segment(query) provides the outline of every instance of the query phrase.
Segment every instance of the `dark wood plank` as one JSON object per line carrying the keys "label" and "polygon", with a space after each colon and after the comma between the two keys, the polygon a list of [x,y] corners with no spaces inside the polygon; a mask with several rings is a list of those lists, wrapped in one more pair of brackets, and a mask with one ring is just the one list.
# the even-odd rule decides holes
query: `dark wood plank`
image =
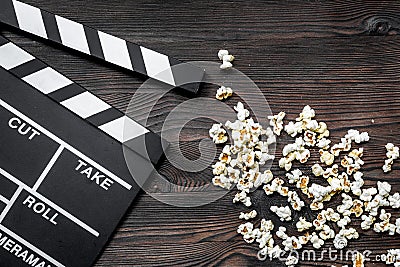
{"label": "dark wood plank", "polygon": [[[126,1],[117,0],[97,1],[72,0],[62,5],[59,0],[26,0],[26,2],[168,54],[182,60],[217,61],[216,54],[219,49],[227,48],[236,56],[235,67],[253,79],[266,97],[273,113],[286,110],[289,119],[294,119],[305,104],[315,107],[318,119],[328,122],[334,140],[338,140],[350,127],[368,131],[372,141],[365,145],[365,175],[367,185],[375,184],[377,180],[389,180],[394,186],[394,190],[400,191],[399,162],[392,173],[384,176],[380,168],[384,159],[386,141],[400,144],[400,40],[398,34],[400,30],[400,1],[394,1],[203,1],[162,1],[148,0]],[[256,258],[256,247],[245,243],[235,232],[239,222],[238,215],[244,208],[231,203],[232,193],[209,205],[189,209],[167,206],[142,193],[128,213],[96,266],[283,266],[278,262],[259,262]],[[5,29],[2,33],[81,84],[112,105],[124,111],[143,79],[52,45],[48,45]],[[171,198],[187,197],[193,186],[208,184],[212,176],[210,167],[198,173],[183,172],[166,160],[160,167],[160,173],[170,181],[183,186],[179,190],[166,184],[154,184],[154,191]],[[199,118],[187,125],[180,135],[183,154],[196,158],[199,154],[198,144],[200,140],[207,137],[211,120]],[[162,98],[151,113],[148,127],[159,133],[168,112],[190,98],[172,91]],[[390,248],[400,247],[400,238],[396,236],[391,238],[369,231],[363,233],[357,242],[350,242],[350,249],[370,249],[376,254]],[[280,197],[267,198],[260,190],[254,193],[257,209],[264,216],[276,219],[268,209],[270,203],[283,203]],[[304,261],[300,266],[325,266],[351,264],[344,260],[330,261],[326,259],[321,262]],[[141,96],[136,116],[143,121],[146,115],[145,108],[149,103],[149,97]],[[213,97],[217,86],[207,85],[200,92],[199,97]],[[277,147],[277,157],[280,150],[291,139],[283,137]],[[217,116],[222,110],[217,104],[208,112]],[[235,96],[225,103],[233,107],[240,98]],[[285,175],[274,163],[273,169],[277,176]],[[244,96],[255,97],[254,91],[247,91]],[[380,263],[370,262],[366,266],[384,266]],[[293,231],[294,223],[287,223],[289,231]],[[295,215],[312,216],[311,211]],[[181,127],[181,121],[176,120],[176,128]],[[318,161],[315,153],[310,162]],[[337,205],[337,199],[329,205]],[[252,108],[264,109],[263,105]]]}

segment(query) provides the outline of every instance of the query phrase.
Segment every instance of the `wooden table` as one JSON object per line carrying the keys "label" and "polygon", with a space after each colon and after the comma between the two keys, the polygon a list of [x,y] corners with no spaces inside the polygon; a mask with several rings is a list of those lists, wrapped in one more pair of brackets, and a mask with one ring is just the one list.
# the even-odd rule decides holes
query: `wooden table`
{"label": "wooden table", "polygon": [[[334,140],[338,140],[351,127],[370,132],[371,141],[364,146],[366,163],[364,169],[367,184],[374,184],[379,180],[391,181],[395,191],[400,190],[400,162],[394,165],[394,172],[384,176],[381,170],[385,152],[384,145],[389,141],[400,145],[400,47],[398,34],[400,30],[400,1],[214,1],[92,0],[25,0],[29,3],[183,60],[218,61],[216,54],[219,49],[227,48],[236,56],[235,67],[250,77],[263,91],[273,112],[286,111],[289,119],[294,119],[304,105],[308,104],[315,108],[319,120],[327,122]],[[235,233],[240,221],[237,215],[245,208],[231,203],[232,193],[214,203],[196,208],[178,208],[161,203],[141,192],[95,266],[284,266],[278,262],[261,262],[256,259],[257,246],[247,244]],[[53,46],[49,46],[21,35],[4,30],[6,36],[121,110],[125,110],[134,92],[143,82],[142,78]],[[349,249],[372,250],[375,255],[400,246],[400,236],[389,237],[369,231],[362,232],[359,240],[350,242]],[[182,172],[166,161],[160,167],[160,173],[176,184],[186,185],[209,183],[211,176],[210,168],[200,173]],[[211,120],[200,120],[187,126],[181,137],[183,150],[188,154],[197,154],[198,141],[206,137]],[[149,128],[159,133],[167,112],[190,97],[173,92],[164,97],[152,112]],[[283,203],[281,198],[267,198],[260,190],[254,193],[257,200],[256,208],[263,215],[276,219],[267,209],[271,203]],[[325,266],[351,264],[344,260],[330,260],[326,256],[322,262],[303,261],[299,266]],[[198,96],[213,98],[217,86],[206,85]],[[159,193],[178,197],[186,192],[173,192],[167,188],[158,188]],[[226,102],[231,106],[235,105],[239,98],[235,96]],[[275,161],[273,169],[278,177],[285,173],[277,169]],[[284,137],[277,146],[281,148],[289,139]],[[294,228],[294,222],[287,223],[289,234]],[[369,262],[366,266],[385,266],[376,262]],[[353,220],[352,225],[358,225],[361,220]],[[400,214],[396,211],[392,214],[397,218]],[[325,247],[333,245],[329,241]],[[311,161],[317,161],[316,155]]]}

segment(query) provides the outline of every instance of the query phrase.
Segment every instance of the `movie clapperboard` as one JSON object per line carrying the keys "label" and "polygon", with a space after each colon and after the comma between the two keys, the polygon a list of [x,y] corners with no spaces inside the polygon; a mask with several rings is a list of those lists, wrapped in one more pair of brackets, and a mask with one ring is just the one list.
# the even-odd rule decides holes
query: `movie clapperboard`
{"label": "movie clapperboard", "polygon": [[[40,267],[61,266],[81,267],[92,266],[139,190],[132,176],[142,181],[149,177],[157,164],[163,156],[163,149],[169,145],[157,135],[69,79],[56,70],[0,35],[0,256],[0,267],[29,266]],[[184,68],[173,68],[179,61],[149,49],[15,0],[0,0],[0,26],[10,27],[54,42],[167,84],[196,94],[201,83],[189,81],[202,81],[204,70],[183,62]],[[134,170],[129,170],[125,162],[125,153],[138,167]]]}

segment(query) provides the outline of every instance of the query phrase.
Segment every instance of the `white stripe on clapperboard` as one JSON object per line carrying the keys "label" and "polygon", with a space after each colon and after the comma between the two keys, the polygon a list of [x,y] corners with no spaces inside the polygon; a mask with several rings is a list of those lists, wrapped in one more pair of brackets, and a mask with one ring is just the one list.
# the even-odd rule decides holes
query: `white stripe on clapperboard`
{"label": "white stripe on clapperboard", "polygon": [[6,204],[10,203],[9,202],[9,200],[2,195],[0,195],[0,201]]}
{"label": "white stripe on clapperboard", "polygon": [[[127,42],[122,39],[97,30],[105,60],[106,61],[130,70],[133,70],[132,62],[128,51]],[[58,30],[60,34],[62,44],[68,47],[90,55],[90,51],[87,38],[82,24],[73,21],[57,15],[55,17]],[[148,76],[174,86],[176,86],[176,84],[169,60],[168,56],[144,47],[140,46],[141,51],[146,70]],[[13,0],[15,11],[17,15],[18,24],[20,29],[41,37],[48,39],[40,9],[21,2],[16,0]]]}
{"label": "white stripe on clapperboard", "polygon": [[[55,70],[49,67],[43,69],[21,78],[26,82],[44,94],[48,94],[72,84],[73,82]],[[123,115],[123,116],[98,127],[98,128],[117,140],[122,143],[145,134],[150,131],[127,116]],[[87,91],[72,97],[60,103],[73,112],[82,118],[86,118],[112,107],[94,95]],[[7,70],[11,69],[35,59],[35,58],[25,51],[14,44],[8,43],[0,47],[0,65]]]}

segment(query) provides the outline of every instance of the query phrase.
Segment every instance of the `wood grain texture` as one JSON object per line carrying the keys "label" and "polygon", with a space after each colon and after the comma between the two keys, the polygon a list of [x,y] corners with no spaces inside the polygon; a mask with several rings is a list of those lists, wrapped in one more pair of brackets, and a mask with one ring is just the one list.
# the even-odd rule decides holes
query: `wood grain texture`
{"label": "wood grain texture", "polygon": [[[388,141],[400,144],[400,81],[400,1],[229,1],[215,0],[211,1],[101,0],[71,0],[67,2],[56,0],[26,0],[26,2],[183,60],[217,61],[216,54],[219,49],[227,48],[236,56],[235,67],[250,77],[263,92],[273,112],[286,111],[289,119],[294,119],[304,105],[309,104],[316,110],[318,119],[328,123],[334,140],[338,140],[350,127],[368,131],[372,141],[365,145],[365,175],[368,186],[379,180],[391,181],[394,191],[400,191],[400,162],[394,165],[394,171],[386,176],[381,170],[385,152],[384,146]],[[257,247],[245,243],[235,232],[239,222],[238,215],[244,208],[231,203],[232,192],[210,205],[187,209],[169,206],[141,193],[95,266],[284,266],[278,262],[261,262],[256,259]],[[141,78],[52,45],[46,45],[35,39],[4,29],[2,33],[117,108],[125,110],[136,90],[144,82]],[[166,160],[160,167],[160,173],[172,182],[184,186],[178,190],[166,184],[156,187],[157,194],[172,198],[186,197],[191,186],[207,184],[211,178],[210,168],[198,173],[183,172]],[[199,119],[186,126],[180,137],[183,154],[196,158],[199,141],[206,137],[211,120]],[[350,249],[370,249],[375,256],[390,248],[400,247],[400,236],[389,237],[369,231],[363,232],[358,242],[350,242]],[[190,97],[172,91],[164,96],[153,109],[148,124],[153,131],[159,132],[169,111]],[[264,216],[276,219],[267,208],[272,204],[284,203],[280,197],[268,198],[259,190],[254,195],[257,210]],[[345,260],[330,261],[325,254],[321,262],[304,261],[298,266],[325,266],[351,264]],[[213,98],[217,86],[206,85],[198,96]],[[277,145],[277,158],[281,148],[290,138],[283,137]],[[226,103],[232,107],[240,98],[235,95]],[[273,169],[278,177],[284,175],[273,162]],[[144,119],[145,111],[138,107],[137,117]],[[294,229],[294,222],[285,223],[291,233]],[[366,266],[385,266],[377,262],[368,262]],[[144,96],[140,104],[144,108],[149,100]],[[306,210],[300,215],[311,217],[313,212]],[[218,114],[220,110],[217,106],[209,114]],[[251,90],[245,96],[256,97]],[[310,162],[319,160],[315,155]]]}

